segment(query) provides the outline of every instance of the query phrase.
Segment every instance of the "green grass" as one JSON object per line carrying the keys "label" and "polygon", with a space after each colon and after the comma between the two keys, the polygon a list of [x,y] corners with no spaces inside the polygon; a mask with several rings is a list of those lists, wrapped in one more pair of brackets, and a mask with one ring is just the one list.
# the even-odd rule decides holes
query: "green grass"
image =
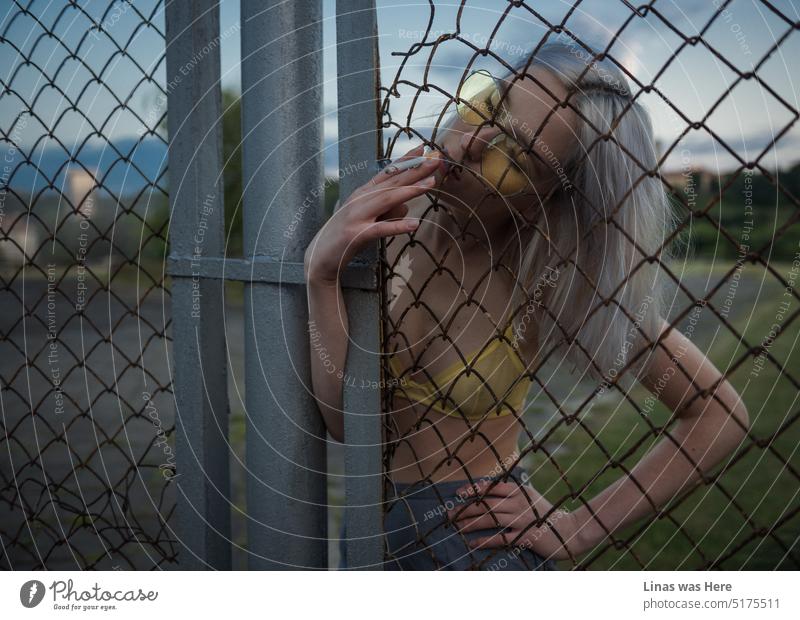
{"label": "green grass", "polygon": [[[682,234],[689,242],[691,249],[691,256],[708,260],[714,257],[735,261],[740,252],[736,244],[748,246],[750,251],[761,251],[773,261],[791,261],[793,255],[797,250],[797,229],[795,224],[780,233],[780,228],[796,216],[796,208],[788,205],[760,204],[753,205],[751,212],[746,212],[742,203],[727,198],[709,208],[707,214],[695,216],[688,222]],[[678,207],[678,212],[683,214],[683,210]],[[703,206],[699,211],[703,211],[707,208]]]}

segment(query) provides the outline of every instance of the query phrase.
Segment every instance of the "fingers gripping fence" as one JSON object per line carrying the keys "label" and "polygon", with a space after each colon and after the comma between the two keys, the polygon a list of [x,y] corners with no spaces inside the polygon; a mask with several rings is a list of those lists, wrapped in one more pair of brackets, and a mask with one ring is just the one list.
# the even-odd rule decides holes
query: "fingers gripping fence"
{"label": "fingers gripping fence", "polygon": [[[689,34],[670,21],[659,1],[640,6],[618,3],[626,15],[606,46],[593,46],[572,30],[583,3],[575,2],[558,22],[546,19],[532,2],[496,3],[497,22],[477,45],[464,26],[471,3],[459,2],[453,22],[442,27],[442,8],[430,1],[427,26],[406,50],[393,51],[399,69],[382,91],[382,121],[387,157],[399,157],[403,142],[424,143],[453,162],[436,190],[410,205],[412,214],[423,221],[417,231],[382,241],[384,424],[385,561],[394,568],[554,569],[545,542],[568,547],[569,515],[583,508],[592,518],[601,502],[589,502],[596,492],[620,478],[632,483],[647,503],[648,516],[610,532],[588,554],[562,558],[565,568],[689,569],[796,568],[799,562],[797,359],[792,342],[797,333],[798,195],[766,161],[798,121],[797,105],[765,78],[765,66],[798,31],[798,20],[765,1],[760,6],[774,25],[773,40],[744,70],[716,49],[710,33],[729,18],[729,3],[715,2],[713,12]],[[756,84],[786,119],[755,152],[722,137],[709,119],[746,84]],[[700,112],[681,109],[659,79],[688,52],[707,54],[733,74],[725,89]],[[739,442],[713,470],[706,455],[685,448],[686,435],[671,425],[700,401],[723,412]],[[694,171],[666,174],[664,162],[680,154],[692,132],[703,132],[734,163],[731,171],[717,176],[715,190],[702,194]],[[670,54],[646,81],[626,67],[618,40],[639,22],[664,28],[675,41]],[[658,497],[638,477],[648,473],[633,466],[656,440],[676,451],[692,479],[674,498]],[[705,250],[693,240],[708,229],[717,235],[714,253],[726,257],[704,282],[679,263],[681,245],[690,240],[697,261]],[[713,358],[723,377],[711,383],[687,367],[688,351],[669,346],[658,316]],[[672,144],[654,144],[642,102],[665,106],[678,121]],[[514,61],[497,51],[506,20],[532,25],[528,51]],[[468,539],[503,532],[499,513],[515,511],[521,516],[495,548],[472,549]],[[458,486],[485,477],[492,482],[479,512]],[[443,515],[484,515],[482,532],[464,533]],[[780,215],[753,208],[752,185],[769,188]],[[769,283],[745,310],[732,311],[732,298],[744,305],[744,284],[757,278]],[[722,394],[725,380],[735,387],[748,407],[749,424]],[[466,85],[476,69],[499,78],[499,86],[469,91]],[[674,412],[658,401],[671,382],[687,386]],[[493,166],[490,136],[498,133],[515,141],[518,151],[501,151]],[[647,362],[670,358],[675,366],[666,377],[647,377]],[[516,176],[528,176],[528,207],[507,189]],[[551,133],[564,117],[574,119],[575,134]],[[440,85],[446,72],[458,78],[456,87]],[[559,151],[557,142],[571,139],[580,147]],[[485,228],[505,216],[509,230]],[[416,120],[433,116],[433,126],[420,127]],[[431,99],[443,105],[424,117]],[[447,475],[458,483],[429,484]],[[519,385],[530,386],[520,407]],[[743,206],[749,218],[730,219]]]}
{"label": "fingers gripping fence", "polygon": [[[0,133],[3,172],[0,190],[0,280],[3,308],[0,332],[1,419],[0,446],[0,566],[5,569],[159,569],[176,563],[177,542],[168,524],[176,508],[173,480],[176,475],[171,381],[163,352],[169,341],[169,290],[164,286],[163,263],[167,230],[166,142],[158,127],[165,118],[164,23],[162,2],[114,3],[84,7],[76,3],[13,2],[4,4],[0,25],[2,127]],[[127,138],[119,138],[122,126],[130,130]]]}

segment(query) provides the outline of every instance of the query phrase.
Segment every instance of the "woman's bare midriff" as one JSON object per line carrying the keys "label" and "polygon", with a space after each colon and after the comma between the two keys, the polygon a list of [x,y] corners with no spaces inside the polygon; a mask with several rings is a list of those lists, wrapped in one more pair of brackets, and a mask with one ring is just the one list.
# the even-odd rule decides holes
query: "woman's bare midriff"
{"label": "woman's bare midriff", "polygon": [[[388,475],[396,482],[413,482],[423,479],[429,479],[434,482],[472,479],[501,474],[514,466],[518,457],[518,439],[521,428],[516,416],[508,415],[479,422],[469,421],[477,432],[472,434],[466,421],[459,416],[446,416],[434,411],[428,411],[418,429],[413,429],[424,408],[395,395],[395,409],[391,414],[390,426],[395,432],[387,432],[387,442],[394,450]],[[402,440],[397,442],[398,433]]]}
{"label": "woman's bare midriff", "polygon": [[[395,391],[390,424],[396,432],[387,432],[386,440],[393,452],[389,475],[395,482],[413,482],[424,479],[440,482],[502,474],[514,466],[518,455],[518,440],[521,427],[517,417],[512,415],[468,421],[459,415],[445,415],[410,402]],[[508,309],[503,301],[511,296],[512,284],[501,269],[478,285],[474,281],[491,266],[491,255],[481,248],[468,256],[460,248],[438,265],[448,267],[451,273],[461,273],[467,264],[473,272],[468,282],[457,284],[443,271],[428,282],[427,290],[435,291],[437,298],[426,298],[426,306],[442,321],[454,307],[461,304],[464,291],[470,290],[487,304],[493,303],[496,307],[490,309],[497,316],[503,316]],[[420,248],[431,241],[424,236],[431,233],[421,229],[417,235],[417,245],[405,247],[399,239],[387,247],[386,260],[394,265],[401,247],[410,254],[413,268],[410,283],[404,289],[394,311],[393,324],[397,326],[409,303],[413,303],[409,290],[420,290],[433,267]],[[412,342],[412,349],[424,341],[425,335],[436,332],[428,314],[418,311],[402,317],[402,329],[408,340],[398,340],[397,346],[403,348]],[[443,351],[437,342],[436,351],[431,351],[438,367],[427,366],[428,372],[434,375],[458,358]],[[471,331],[485,331],[487,338],[475,340],[470,346],[458,345],[465,350],[474,350],[491,335],[491,323],[469,323]],[[410,216],[421,217],[430,203],[424,195],[408,202]],[[458,333],[457,323],[472,320],[463,311],[450,329]],[[404,362],[410,364],[415,355],[406,352]],[[481,289],[483,284],[492,286],[492,291]],[[476,316],[481,317],[482,313],[475,309]],[[422,417],[419,428],[414,428]]]}

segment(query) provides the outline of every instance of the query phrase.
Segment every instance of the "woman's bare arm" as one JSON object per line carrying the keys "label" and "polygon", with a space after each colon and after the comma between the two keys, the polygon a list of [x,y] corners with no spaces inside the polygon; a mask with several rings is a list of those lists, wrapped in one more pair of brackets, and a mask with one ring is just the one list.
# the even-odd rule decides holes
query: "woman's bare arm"
{"label": "woman's bare arm", "polygon": [[[746,434],[748,414],[738,394],[704,355],[681,333],[673,329],[661,340],[666,351],[659,346],[652,355],[643,382],[654,395],[672,409],[677,420],[666,436],[650,449],[630,471],[572,513],[557,509],[530,485],[481,481],[472,490],[468,484],[457,490],[458,494],[476,493],[487,499],[449,510],[448,515],[463,533],[502,525],[505,531],[472,539],[469,544],[474,547],[491,547],[512,544],[529,547],[547,558],[566,559],[582,554],[594,547],[611,533],[657,510],[683,490],[696,483],[714,466],[737,447]],[[541,515],[551,515],[547,523],[541,524]],[[662,320],[661,333],[669,327]]]}
{"label": "woman's bare arm", "polygon": [[311,374],[314,394],[330,435],[337,441],[344,442],[344,428],[342,406],[342,380],[348,345],[348,322],[346,309],[341,288],[338,281],[331,281],[310,277],[306,267],[306,275],[308,302]]}
{"label": "woman's bare arm", "polygon": [[[660,508],[678,493],[701,480],[700,472],[706,473],[736,448],[746,435],[749,422],[748,413],[740,397],[727,380],[719,381],[722,375],[694,344],[677,330],[671,329],[662,341],[667,351],[657,345],[642,382],[660,400],[673,411],[677,421],[671,429],[664,431],[671,437],[664,437],[647,452],[630,472],[613,483],[574,512],[580,548],[587,549],[595,546],[610,533],[640,519]],[[670,328],[662,319],[662,331]],[[679,362],[686,374],[678,367]]]}
{"label": "woman's bare arm", "polygon": [[[408,210],[406,202],[432,189],[436,184],[435,174],[445,164],[437,152],[415,167],[390,166],[353,192],[316,235],[306,250],[304,259],[305,277],[307,287],[312,388],[329,433],[337,441],[344,442],[344,421],[342,407],[343,383],[348,346],[348,324],[346,308],[340,284],[340,273],[364,244],[371,240],[413,231],[419,224],[418,220],[406,217]],[[401,161],[423,155],[421,145],[396,161]]]}

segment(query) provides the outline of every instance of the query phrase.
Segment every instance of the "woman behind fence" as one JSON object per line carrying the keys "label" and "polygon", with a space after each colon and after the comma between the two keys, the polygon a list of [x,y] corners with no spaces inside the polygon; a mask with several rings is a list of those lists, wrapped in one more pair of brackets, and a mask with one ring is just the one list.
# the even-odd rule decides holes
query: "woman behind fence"
{"label": "woman behind fence", "polygon": [[[669,328],[657,278],[660,260],[668,259],[665,245],[675,222],[657,172],[657,156],[648,112],[633,98],[623,74],[610,60],[596,60],[571,42],[542,45],[532,59],[499,76],[481,69],[463,78],[425,152],[421,146],[388,166],[349,196],[308,246],[305,260],[310,319],[315,343],[323,342],[328,358],[311,353],[313,389],[329,432],[336,441],[343,441],[342,382],[329,367],[344,369],[348,345],[347,317],[338,275],[367,241],[386,237],[386,261],[394,270],[385,341],[390,371],[387,444],[391,484],[386,509],[387,569],[554,570],[555,560],[579,558],[616,531],[657,510],[734,450],[746,433],[749,416],[738,394],[706,357],[682,333]],[[525,399],[537,378],[539,364],[562,353],[573,371],[600,381],[602,391],[628,372],[674,412],[674,425],[627,474],[571,512],[553,506],[536,488],[536,479],[521,468],[519,443]],[[401,163],[426,154],[421,166],[407,167]]]}

